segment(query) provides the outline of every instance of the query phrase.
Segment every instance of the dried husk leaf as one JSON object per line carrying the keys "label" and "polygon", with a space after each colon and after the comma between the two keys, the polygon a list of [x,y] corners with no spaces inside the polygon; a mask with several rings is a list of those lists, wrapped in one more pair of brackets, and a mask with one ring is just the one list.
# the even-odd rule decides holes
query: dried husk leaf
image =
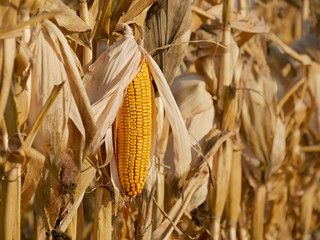
{"label": "dried husk leaf", "polygon": [[53,35],[50,36],[54,37],[56,35],[59,41],[61,47],[61,51],[70,79],[69,83],[71,88],[72,94],[74,100],[71,105],[70,118],[78,129],[82,136],[85,136],[85,144],[81,158],[83,158],[96,133],[96,126],[94,120],[92,111],[90,107],[90,102],[87,95],[80,76],[79,71],[79,65],[77,65],[78,61],[63,35],[55,25],[48,21],[45,21],[46,27],[52,31]]}
{"label": "dried husk leaf", "polygon": [[195,115],[202,112],[208,110],[212,105],[212,98],[206,89],[206,85],[204,79],[200,76],[196,74],[192,74],[190,75],[184,75],[178,76],[172,84],[171,89],[184,120],[191,118]]}
{"label": "dried husk leaf", "polygon": [[136,21],[138,24],[142,26],[145,19],[147,12],[145,11],[149,9],[149,7],[157,0],[133,0],[131,5],[127,12],[120,18],[119,22],[124,23],[134,19],[137,19],[138,16],[142,14],[143,16],[143,21]]}
{"label": "dried husk leaf", "polygon": [[171,85],[175,76],[178,67],[181,63],[185,54],[186,47],[189,40],[191,32],[190,28],[191,26],[191,0],[181,1],[175,1],[161,0],[154,3],[148,11],[144,27],[144,38],[145,36],[144,44],[147,51],[151,51],[168,44],[173,44],[178,46],[172,46],[167,49],[161,50],[156,52],[152,55],[162,71],[169,85]]}
{"label": "dried husk leaf", "polygon": [[[44,226],[49,233],[55,227],[57,218],[59,222],[65,217],[64,212],[68,201],[76,199],[75,204],[70,204],[73,211],[69,209],[68,214],[74,214],[79,204],[86,188],[94,176],[85,180],[85,188],[79,187],[79,170],[82,164],[82,160],[85,150],[88,146],[94,134],[94,126],[89,107],[89,101],[84,94],[85,92],[71,49],[62,33],[50,21],[46,21],[39,28],[35,36],[34,42],[31,48],[36,55],[36,61],[43,64],[34,64],[32,69],[30,82],[32,94],[30,104],[30,113],[29,122],[32,124],[35,120],[33,116],[36,116],[48,95],[54,85],[61,83],[66,81],[61,92],[58,95],[42,125],[36,138],[34,146],[45,155],[47,164],[43,169],[41,178],[35,194],[35,208],[40,221]],[[78,193],[79,189],[83,192]],[[72,133],[72,137],[68,136]]]}
{"label": "dried husk leaf", "polygon": [[66,36],[82,46],[90,47],[89,43],[90,39],[91,29],[89,25],[85,22],[71,9],[67,6],[60,0],[46,0],[44,6],[44,11],[53,12],[59,12],[54,18],[64,34]]}
{"label": "dried husk leaf", "polygon": [[209,195],[210,207],[210,212],[211,216],[218,220],[221,218],[225,205],[227,198],[229,185],[231,168],[232,162],[233,146],[233,142],[231,139],[227,139],[225,143],[221,147],[216,155],[214,156],[212,170],[212,175],[214,186],[210,185],[209,193],[212,193]]}
{"label": "dried husk leaf", "polygon": [[184,190],[183,193],[184,198],[179,198],[173,207],[169,210],[168,216],[169,220],[166,218],[156,230],[152,234],[152,239],[158,240],[163,239],[167,239],[170,235],[179,221],[181,217],[186,209],[191,199],[194,192],[196,191],[204,184],[208,181],[209,174],[208,173],[208,167],[206,163],[203,163],[199,168],[197,172],[190,180]]}
{"label": "dried husk leaf", "polygon": [[[35,64],[33,64],[30,78],[31,84],[30,106],[29,125],[33,125],[41,109],[55,85],[61,84],[68,76],[63,64],[61,61],[61,55],[56,55],[55,47],[52,47],[52,41],[48,32],[44,27],[38,33],[35,40],[37,44],[31,49],[35,56]],[[46,156],[48,156],[51,164],[59,174],[61,159],[66,147],[68,139],[68,131],[67,124],[71,102],[71,91],[69,85],[65,84],[61,93],[57,96],[56,100],[49,111],[48,115],[45,119],[34,142],[35,148]]]}
{"label": "dried husk leaf", "polygon": [[35,149],[31,149],[29,155],[30,153],[30,159],[28,160],[27,169],[27,173],[24,179],[24,180],[21,191],[21,209],[22,211],[28,206],[29,202],[35,191],[38,185],[44,165],[45,161],[45,157]]}
{"label": "dried husk leaf", "polygon": [[99,188],[96,190],[95,201],[95,207],[94,228],[94,239],[112,239],[112,228],[110,229],[112,225],[112,201],[110,193],[110,190],[106,188]]}
{"label": "dried husk leaf", "polygon": [[290,46],[300,54],[306,54],[310,56],[313,61],[320,62],[320,51],[319,36],[317,36],[315,32],[313,32],[296,41]]}
{"label": "dried husk leaf", "polygon": [[230,133],[222,134],[221,136],[216,142],[208,141],[207,144],[208,150],[202,160],[203,161],[199,161],[199,164],[194,173],[183,190],[182,195],[183,197],[179,198],[171,208],[167,215],[167,218],[162,221],[162,222],[152,234],[152,239],[161,239],[169,237],[173,230],[175,229],[177,230],[176,226],[184,212],[187,210],[195,192],[199,191],[203,185],[207,185],[210,176],[209,172],[212,167],[210,164],[208,165],[209,160],[218,152],[221,147],[234,133],[228,132]]}
{"label": "dried husk leaf", "polygon": [[[92,79],[87,86],[87,90],[91,101],[93,110],[99,131],[93,142],[91,150],[93,153],[97,151],[106,137],[110,139],[114,138],[111,131],[107,134],[110,128],[115,121],[119,110],[121,106],[126,89],[129,84],[139,72],[141,67],[141,58],[145,58],[147,65],[157,87],[161,99],[172,129],[174,137],[174,144],[175,154],[174,159],[176,166],[176,176],[179,178],[185,178],[187,173],[187,165],[191,160],[191,154],[187,131],[178,108],[164,77],[161,71],[154,61],[142,47],[138,46],[128,25],[122,25],[124,28],[124,37],[119,41],[102,53],[95,63],[90,68],[92,75]],[[152,145],[154,145],[157,133],[156,122],[153,123],[153,136]],[[116,163],[111,160],[111,171],[116,172]],[[153,110],[153,119],[156,120],[156,109]],[[108,148],[107,153],[112,151],[112,146],[105,146]],[[113,174],[116,180],[118,174]]]}
{"label": "dried husk leaf", "polygon": [[[192,74],[190,75],[183,75],[176,77],[171,87],[171,89],[187,127],[190,137],[190,141],[193,146],[192,155],[192,161],[189,167],[189,171],[197,165],[202,152],[202,148],[206,136],[213,127],[215,114],[210,93],[206,89],[206,85],[204,79],[200,76],[196,74]],[[201,188],[196,191],[193,195],[187,210],[189,212],[196,208],[205,201],[208,191],[207,184],[204,184]],[[166,151],[166,155],[164,163],[165,165],[170,167],[168,174],[167,181],[170,183],[172,179],[172,170],[174,169],[174,165],[170,160],[173,154],[172,141],[170,138]]]}
{"label": "dried husk leaf", "polygon": [[[196,148],[192,150],[192,161],[189,167],[189,171],[194,167],[195,167],[201,154],[201,147],[204,143],[205,137],[212,128],[214,123],[214,110],[210,93],[206,89],[206,85],[203,78],[195,73],[190,75],[182,75],[176,78],[171,87],[174,96],[183,118],[185,121],[190,137],[190,143]],[[171,161],[173,154],[171,134],[165,155],[164,164],[171,169],[163,169],[168,175],[166,179],[169,184],[170,184],[174,176],[175,168],[174,163]],[[194,194],[191,200],[191,204],[187,209],[191,211],[203,202],[207,193],[206,185],[205,185]]]}
{"label": "dried husk leaf", "polygon": [[[234,12],[232,14],[230,23],[232,28],[238,30],[242,32],[253,33],[265,33],[269,31],[269,29],[262,18],[260,20],[257,11],[251,11],[245,16],[242,15],[242,14]],[[212,7],[206,10],[193,6],[193,11],[198,17],[198,18],[202,19],[201,23],[205,23],[207,19],[209,19],[216,22],[217,23],[221,24],[222,14],[222,4],[220,4]],[[194,27],[194,31],[198,28]],[[199,23],[195,26],[200,26]]]}

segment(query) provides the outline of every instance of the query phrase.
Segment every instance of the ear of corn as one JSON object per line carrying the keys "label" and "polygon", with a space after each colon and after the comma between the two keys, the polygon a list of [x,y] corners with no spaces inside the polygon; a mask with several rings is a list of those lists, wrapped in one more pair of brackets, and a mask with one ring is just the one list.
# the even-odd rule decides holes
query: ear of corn
{"label": "ear of corn", "polygon": [[151,145],[152,121],[152,93],[151,82],[148,68],[146,63],[144,63],[140,71],[133,81],[128,85],[127,92],[124,98],[123,104],[121,109],[117,131],[117,154],[119,178],[121,185],[124,190],[126,195],[134,198],[141,193],[147,178]]}

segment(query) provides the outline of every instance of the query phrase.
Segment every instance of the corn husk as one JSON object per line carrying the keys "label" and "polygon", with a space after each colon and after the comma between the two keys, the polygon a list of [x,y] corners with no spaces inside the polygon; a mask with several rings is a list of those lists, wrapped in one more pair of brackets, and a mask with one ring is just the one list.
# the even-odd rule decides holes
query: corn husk
{"label": "corn husk", "polygon": [[[112,131],[108,131],[115,120],[124,96],[126,87],[138,73],[140,69],[140,62],[141,58],[145,58],[151,74],[155,82],[174,135],[174,147],[175,155],[174,160],[176,167],[175,175],[178,179],[186,177],[187,171],[187,167],[191,159],[190,147],[188,139],[187,132],[180,113],[168,86],[159,68],[154,61],[145,51],[142,47],[138,46],[129,27],[124,24],[124,37],[118,42],[104,52],[90,68],[92,72],[92,78],[87,87],[88,94],[91,102],[97,125],[100,130],[93,142],[91,151],[95,153],[101,145],[103,141],[109,142],[112,137]],[[112,156],[112,145],[107,145],[107,155]],[[112,160],[111,165],[112,171],[116,171],[116,164]],[[153,137],[156,136],[156,124],[153,124]],[[116,172],[112,177],[118,182]],[[152,112],[156,115],[156,110]],[[183,139],[183,141],[178,141],[178,139]],[[156,116],[152,117],[155,121]],[[153,146],[155,141],[154,137]],[[118,183],[114,183],[118,186]]]}
{"label": "corn husk", "polygon": [[[35,61],[39,63],[33,65],[30,77],[30,89],[32,93],[30,101],[30,108],[29,123],[33,124],[44,102],[54,85],[67,81],[64,85],[63,89],[56,99],[49,111],[48,115],[45,119],[34,142],[34,147],[46,156],[46,168],[42,170],[43,178],[41,178],[35,195],[36,203],[35,207],[39,218],[49,233],[53,229],[61,211],[66,205],[65,200],[58,189],[62,187],[61,182],[63,186],[64,192],[67,192],[70,198],[74,198],[74,194],[79,188],[84,191],[80,185],[76,189],[79,178],[79,171],[81,168],[83,159],[83,154],[93,136],[95,127],[92,121],[88,104],[77,67],[72,51],[60,31],[51,22],[47,21],[42,25],[40,25],[34,36],[34,38],[31,48],[36,56]],[[84,192],[76,194],[77,200],[80,204]],[[73,136],[78,136],[76,141],[69,137],[69,132]],[[88,186],[90,180],[85,184]],[[73,213],[70,210],[68,214]],[[81,117],[79,112],[82,112]]]}
{"label": "corn husk", "polygon": [[[192,161],[188,171],[192,171],[197,165],[201,156],[203,155],[202,148],[204,145],[206,136],[212,128],[214,123],[214,110],[210,93],[206,89],[206,85],[204,80],[201,76],[194,74],[189,75],[181,75],[176,78],[171,87],[174,96],[180,110],[189,132],[191,144],[193,145],[192,154]],[[201,188],[194,193],[187,210],[189,213],[200,205],[205,201],[208,191],[206,183]],[[164,163],[165,165],[170,167],[170,169],[164,169],[167,174],[166,182],[173,188],[171,183],[173,178],[172,169],[174,169],[174,165],[170,160],[173,154],[172,147],[172,140],[170,137],[166,152]],[[171,192],[175,192],[174,188]]]}
{"label": "corn husk", "polygon": [[43,10],[47,12],[57,12],[54,18],[56,21],[58,26],[66,37],[72,40],[76,43],[86,47],[90,48],[90,44],[91,38],[90,40],[91,29],[89,25],[85,22],[71,9],[67,6],[61,1],[55,0],[47,0],[44,5]]}

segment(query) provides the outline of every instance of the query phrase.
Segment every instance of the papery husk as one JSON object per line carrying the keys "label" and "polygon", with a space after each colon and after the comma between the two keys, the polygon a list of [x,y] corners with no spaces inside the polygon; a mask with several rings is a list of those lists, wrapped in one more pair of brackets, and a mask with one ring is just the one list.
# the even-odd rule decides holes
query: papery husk
{"label": "papery husk", "polygon": [[112,239],[112,201],[110,191],[108,188],[103,188],[101,187],[96,190],[95,200],[94,227],[93,231],[94,235],[94,239]]}
{"label": "papery husk", "polygon": [[[63,212],[66,208],[66,201],[70,196],[71,202],[75,199],[75,203],[80,203],[83,196],[84,191],[89,184],[92,178],[86,179],[86,187],[82,188],[78,185],[80,180],[79,177],[85,150],[88,146],[93,136],[95,127],[91,118],[91,114],[88,105],[89,101],[84,94],[84,90],[72,51],[65,38],[55,25],[46,20],[43,25],[40,25],[35,35],[31,48],[36,55],[36,61],[43,64],[37,63],[33,65],[30,82],[32,95],[30,102],[30,111],[29,124],[33,123],[44,102],[53,86],[66,81],[61,91],[50,109],[48,116],[44,120],[38,135],[35,140],[34,145],[46,158],[46,168],[42,172],[43,178],[41,178],[35,196],[35,208],[38,216],[41,222],[49,233],[55,227],[55,223],[58,218],[62,220],[65,216]],[[67,217],[76,212],[76,209],[72,211],[69,209]],[[78,206],[71,203],[71,208]],[[68,137],[70,132],[73,137]],[[67,149],[72,155],[68,155]]]}
{"label": "papery husk", "polygon": [[[55,50],[50,43],[50,36],[45,28],[43,28],[38,33],[36,39],[36,44],[32,50],[36,57],[31,74],[30,82],[31,86],[30,105],[30,109],[29,124],[32,126],[41,109],[49,95],[54,85],[60,84],[67,78],[67,74],[62,63],[58,58],[62,56],[56,56]],[[61,163],[61,159],[66,147],[68,139],[68,131],[67,124],[70,106],[72,97],[70,88],[68,84],[66,84],[54,103],[49,112],[49,116],[44,121],[38,136],[34,142],[34,146],[42,153],[48,156],[58,175]]]}
{"label": "papery husk", "polygon": [[[202,154],[202,147],[205,141],[205,137],[213,127],[215,114],[210,93],[206,89],[206,85],[204,79],[200,76],[196,74],[192,74],[188,75],[181,75],[176,78],[171,87],[174,96],[190,135],[190,141],[193,146],[192,153],[192,161],[188,171],[191,171],[198,164],[199,158]],[[208,191],[206,183],[201,188],[194,193],[187,210],[189,213],[200,205],[205,201]],[[171,182],[173,177],[172,172],[174,168],[173,162],[170,160],[173,153],[172,146],[172,139],[169,139],[169,143],[167,147],[164,164],[170,167],[170,169],[164,169],[168,174],[166,181],[172,188]],[[176,192],[173,188],[172,192]]]}
{"label": "papery husk", "polygon": [[46,0],[44,5],[43,10],[49,12],[56,12],[58,13],[54,18],[64,35],[74,41],[78,44],[91,48],[90,44],[90,40],[91,29],[89,25],[85,22],[71,9],[67,6],[60,0]]}
{"label": "papery husk", "polygon": [[[184,75],[178,76],[172,84],[171,89],[186,125],[190,135],[190,140],[195,149],[202,151],[198,148],[201,147],[204,141],[204,138],[208,132],[212,129],[214,121],[214,110],[212,102],[212,98],[210,94],[206,89],[206,85],[204,79],[200,76],[196,74],[189,75]],[[199,152],[192,150],[192,163],[189,169],[193,168],[199,156]],[[167,152],[166,155],[169,156],[172,154],[172,147],[170,144],[167,148]],[[170,166],[170,168],[174,168],[168,159],[165,161],[165,165]]]}
{"label": "papery husk", "polygon": [[169,85],[171,85],[174,79],[177,70],[183,59],[191,33],[190,29],[191,25],[191,0],[181,1],[174,1],[162,0],[154,3],[148,11],[144,26],[144,44],[147,51],[153,51],[158,48],[167,45],[173,44],[176,46],[171,46],[166,49],[154,52],[152,55],[162,71]]}
{"label": "papery husk", "polygon": [[[124,37],[119,41],[102,53],[95,63],[90,68],[92,75],[92,79],[87,86],[87,91],[92,104],[92,107],[98,127],[100,131],[96,136],[91,147],[93,154],[101,146],[105,136],[109,139],[116,137],[111,133],[106,135],[108,131],[116,119],[117,115],[122,103],[126,88],[138,73],[141,67],[141,58],[144,58],[156,85],[173,132],[174,138],[174,148],[175,154],[174,159],[176,166],[176,172],[175,174],[178,179],[186,177],[187,171],[187,166],[191,160],[191,154],[189,148],[188,134],[180,113],[164,77],[159,68],[154,61],[142,47],[138,46],[128,25],[122,25],[124,28]],[[156,113],[155,104],[153,104],[153,133],[152,147],[156,140],[157,132],[155,118],[156,120]],[[116,163],[111,160],[111,171],[116,171]],[[107,146],[107,154],[113,152],[112,146]],[[116,172],[113,175],[115,181],[118,182]]]}
{"label": "papery husk", "polygon": [[45,156],[40,153],[34,149],[31,149],[30,154],[30,160],[28,160],[27,171],[22,187],[21,192],[21,200],[22,198],[21,207],[22,212],[28,205],[30,200],[33,195],[40,180],[42,170],[44,166],[45,160]]}

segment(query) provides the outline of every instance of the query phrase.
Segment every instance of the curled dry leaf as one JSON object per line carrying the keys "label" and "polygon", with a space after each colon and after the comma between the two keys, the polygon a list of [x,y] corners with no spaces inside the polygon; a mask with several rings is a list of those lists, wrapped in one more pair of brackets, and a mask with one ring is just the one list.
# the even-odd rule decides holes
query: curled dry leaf
{"label": "curled dry leaf", "polygon": [[[195,73],[191,75],[182,75],[176,78],[175,79],[171,87],[174,96],[183,118],[186,124],[189,134],[190,141],[193,146],[192,155],[192,161],[189,170],[191,170],[197,163],[199,157],[203,154],[201,151],[205,138],[205,137],[212,128],[214,123],[214,111],[211,94],[206,89],[206,84],[203,78]],[[175,168],[174,164],[170,160],[174,154],[172,146],[172,139],[169,139],[165,157],[164,164],[171,168],[164,170],[168,172],[167,180],[170,184],[174,176]]]}
{"label": "curled dry leaf", "polygon": [[[62,89],[56,98],[41,126],[39,132],[34,141],[34,147],[44,155],[46,159],[46,167],[42,171],[42,177],[37,188],[35,198],[35,208],[39,218],[49,233],[55,226],[58,218],[60,222],[64,217],[63,209],[65,208],[67,201],[64,196],[66,188],[64,189],[63,182],[68,187],[76,182],[82,163],[82,159],[90,142],[90,136],[94,134],[94,126],[88,104],[89,100],[85,98],[85,93],[72,51],[65,38],[58,28],[49,21],[46,21],[37,27],[34,33],[34,39],[30,46],[31,50],[35,56],[30,75],[29,83],[30,97],[30,107],[29,124],[32,126],[41,110],[53,87],[58,84],[65,82]],[[75,143],[69,136],[69,131],[80,134]],[[72,180],[68,178],[66,172],[73,173],[76,168],[76,175]],[[72,154],[66,155],[67,145],[76,151]],[[62,164],[66,157],[70,164]],[[68,189],[69,193],[76,189]],[[63,165],[63,171],[60,170]],[[84,100],[80,98],[84,96]],[[71,200],[73,196],[69,196]]]}
{"label": "curled dry leaf", "polygon": [[[243,71],[244,87],[244,100],[242,110],[242,126],[244,131],[245,141],[255,156],[260,161],[260,165],[257,169],[257,166],[253,168],[255,173],[253,174],[259,179],[264,178],[265,181],[269,179],[273,173],[280,167],[285,155],[285,127],[279,116],[276,116],[275,95],[276,97],[276,83],[272,80],[268,66],[262,62],[258,67],[256,63],[249,61],[245,63]],[[258,45],[253,44],[252,50],[259,51]],[[260,51],[260,56],[263,55]]]}
{"label": "curled dry leaf", "polygon": [[181,1],[160,0],[154,3],[148,11],[144,26],[145,38],[144,43],[146,48],[149,52],[165,45],[175,45],[169,47],[166,49],[155,51],[152,55],[162,71],[169,85],[171,85],[175,76],[177,70],[183,59],[187,47],[191,32],[190,28],[191,26],[191,0]]}
{"label": "curled dry leaf", "polygon": [[128,10],[132,2],[133,1],[119,0],[95,0],[89,11],[90,20],[92,29],[96,29],[96,35],[100,37],[103,36],[107,36],[109,39],[115,28],[117,23],[124,12]]}
{"label": "curled dry leaf", "polygon": [[89,43],[90,39],[91,30],[90,26],[86,23],[71,9],[67,6],[60,0],[46,0],[44,6],[44,11],[52,12],[56,12],[58,13],[54,18],[64,34],[69,38],[79,44],[83,46],[90,47]]}
{"label": "curled dry leaf", "polygon": [[[187,131],[182,119],[181,115],[166,81],[161,71],[155,62],[147,52],[142,47],[137,45],[131,30],[128,25],[122,25],[124,28],[124,37],[119,41],[102,53],[95,63],[90,68],[93,77],[87,86],[87,90],[99,131],[95,138],[91,147],[91,150],[94,154],[105,140],[107,144],[107,155],[111,154],[112,158],[111,163],[111,170],[115,187],[119,188],[119,182],[117,178],[117,167],[113,146],[109,144],[115,136],[115,133],[111,131],[111,127],[116,121],[117,116],[125,95],[127,87],[141,69],[141,59],[146,62],[147,66],[157,88],[173,132],[174,140],[174,150],[175,154],[173,159],[175,163],[176,169],[175,175],[178,179],[186,177],[191,159],[190,145]],[[153,105],[153,122],[152,133],[153,131],[152,147],[155,144],[157,132],[156,126],[156,111],[154,103]]]}

